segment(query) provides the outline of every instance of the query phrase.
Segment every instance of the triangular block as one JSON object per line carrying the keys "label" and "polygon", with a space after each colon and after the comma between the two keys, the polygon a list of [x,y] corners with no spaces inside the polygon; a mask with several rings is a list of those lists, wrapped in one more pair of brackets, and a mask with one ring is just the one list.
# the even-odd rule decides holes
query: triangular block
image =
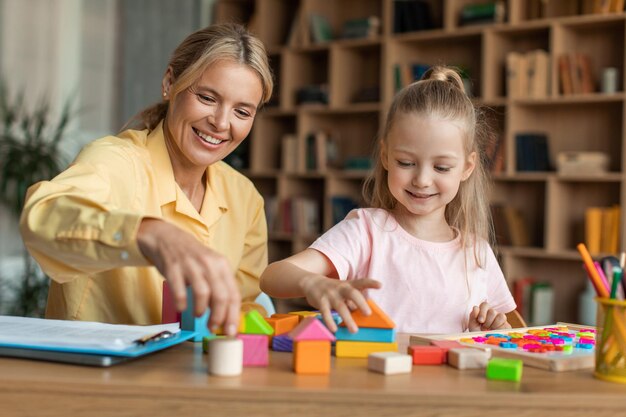
{"label": "triangular block", "polygon": [[335,336],[316,318],[311,316],[303,319],[296,328],[295,328],[289,333],[289,337],[295,342],[307,340],[315,340],[322,341],[320,340],[335,341]]}
{"label": "triangular block", "polygon": [[251,310],[245,314],[245,334],[270,335],[272,335],[274,332],[273,328],[257,310]]}
{"label": "triangular block", "polygon": [[[395,328],[395,324],[380,308],[372,299],[368,299],[367,302],[371,309],[371,315],[366,316],[358,309],[352,312],[352,317],[358,327],[384,328],[389,329]],[[340,326],[345,327],[345,323],[341,323]]]}

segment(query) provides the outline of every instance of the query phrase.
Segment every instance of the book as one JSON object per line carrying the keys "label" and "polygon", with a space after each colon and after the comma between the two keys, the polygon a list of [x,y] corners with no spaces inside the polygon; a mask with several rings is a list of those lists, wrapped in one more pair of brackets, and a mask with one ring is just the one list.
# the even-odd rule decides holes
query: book
{"label": "book", "polygon": [[598,207],[590,207],[585,210],[584,219],[585,217],[585,243],[589,252],[592,254],[596,254],[600,253],[601,249],[602,215],[602,208]]}
{"label": "book", "polygon": [[434,29],[434,24],[433,13],[430,1],[424,0],[395,0],[393,3],[393,33],[402,33],[416,31]]}
{"label": "book", "polygon": [[315,13],[311,13],[310,18],[311,38],[314,43],[319,43],[328,42],[333,39],[333,34],[331,26],[329,20],[325,16]]}
{"label": "book", "polygon": [[549,56],[546,51],[538,49],[527,53],[529,79],[528,84],[528,96],[534,98],[546,98],[549,94],[550,84],[549,86],[550,73]]}
{"label": "book", "polygon": [[297,136],[294,134],[284,134],[281,140],[281,168],[284,172],[293,173],[298,172],[298,145]]}
{"label": "book", "polygon": [[564,95],[569,95],[574,93],[574,88],[573,83],[569,56],[567,54],[563,54],[558,57],[558,69],[561,92]]}
{"label": "book", "polygon": [[540,282],[531,284],[530,291],[530,325],[533,326],[546,325],[554,321],[554,290],[550,283],[544,282]]}
{"label": "book", "polygon": [[507,96],[513,98],[522,98],[527,96],[527,87],[528,83],[527,79],[528,75],[527,66],[527,58],[524,54],[517,52],[509,52],[506,56],[506,78]]}
{"label": "book", "polygon": [[146,326],[124,325],[79,321],[43,319],[24,317],[0,316],[0,355],[102,366],[109,366],[127,359],[140,357],[180,343],[193,337],[193,332],[180,330],[179,323]]}
{"label": "book", "polygon": [[513,297],[516,304],[516,309],[525,320],[528,320],[530,317],[530,290],[532,285],[535,281],[534,277],[528,276],[530,277],[525,277],[515,280],[513,284]]}

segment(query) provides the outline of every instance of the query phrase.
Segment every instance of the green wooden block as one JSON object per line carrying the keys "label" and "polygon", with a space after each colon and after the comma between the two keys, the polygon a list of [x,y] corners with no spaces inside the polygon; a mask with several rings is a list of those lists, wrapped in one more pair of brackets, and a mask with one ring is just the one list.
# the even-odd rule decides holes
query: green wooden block
{"label": "green wooden block", "polygon": [[522,360],[516,359],[492,358],[488,363],[486,369],[486,378],[492,380],[502,380],[520,382],[522,375],[523,364]]}
{"label": "green wooden block", "polygon": [[273,335],[274,331],[271,326],[259,312],[255,310],[251,310],[245,314],[245,334],[269,335],[267,336]]}
{"label": "green wooden block", "polygon": [[218,338],[222,338],[225,336],[221,336],[212,335],[208,336],[204,336],[202,339],[202,345],[203,353],[208,353],[208,345],[209,341]]}

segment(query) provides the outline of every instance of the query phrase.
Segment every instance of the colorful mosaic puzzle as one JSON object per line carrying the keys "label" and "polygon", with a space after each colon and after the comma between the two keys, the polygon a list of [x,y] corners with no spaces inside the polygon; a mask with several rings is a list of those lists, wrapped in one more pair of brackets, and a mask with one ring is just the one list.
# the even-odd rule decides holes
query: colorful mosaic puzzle
{"label": "colorful mosaic puzzle", "polygon": [[463,343],[491,345],[505,349],[519,350],[531,353],[549,353],[553,352],[568,353],[572,353],[577,349],[591,351],[595,346],[595,342],[596,330],[591,328],[583,328],[575,330],[571,330],[565,326],[560,326],[556,327],[547,327],[539,329],[528,329],[523,332],[519,330],[501,333],[489,333],[479,336],[460,338],[459,342]]}

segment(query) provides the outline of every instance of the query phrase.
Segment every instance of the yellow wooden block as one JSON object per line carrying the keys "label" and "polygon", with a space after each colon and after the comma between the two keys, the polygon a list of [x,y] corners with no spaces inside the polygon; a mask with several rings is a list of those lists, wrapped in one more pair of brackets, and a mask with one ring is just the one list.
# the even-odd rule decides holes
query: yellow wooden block
{"label": "yellow wooden block", "polygon": [[[238,333],[242,334],[245,333],[245,314],[247,313],[241,312],[240,313],[240,318],[239,322]],[[222,327],[220,325],[214,332],[215,335],[225,335],[225,334]]]}
{"label": "yellow wooden block", "polygon": [[317,316],[321,313],[318,312],[310,311],[293,311],[295,312],[291,312],[287,313],[290,315],[294,315],[298,316],[300,322],[301,320],[305,318],[311,316]]}
{"label": "yellow wooden block", "polygon": [[337,341],[335,348],[335,356],[338,357],[363,358],[367,358],[370,353],[382,352],[386,352],[390,351],[397,352],[398,350],[397,342],[386,343],[374,342],[343,341]]}

